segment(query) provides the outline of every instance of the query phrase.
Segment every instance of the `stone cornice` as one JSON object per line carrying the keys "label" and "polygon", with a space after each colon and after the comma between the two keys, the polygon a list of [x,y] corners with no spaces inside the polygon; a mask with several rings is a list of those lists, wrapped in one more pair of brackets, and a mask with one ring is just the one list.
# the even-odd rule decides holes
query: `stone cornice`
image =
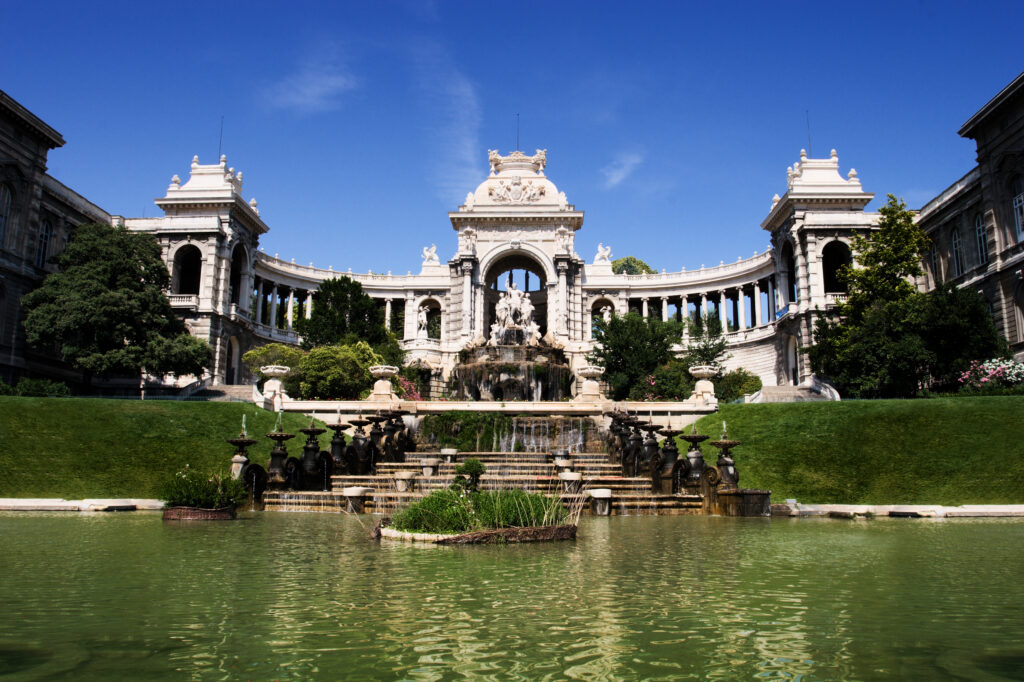
{"label": "stone cornice", "polygon": [[36,137],[46,143],[49,149],[53,149],[64,146],[65,141],[59,132],[48,125],[2,90],[0,90],[0,107],[8,111],[23,127],[27,129]]}

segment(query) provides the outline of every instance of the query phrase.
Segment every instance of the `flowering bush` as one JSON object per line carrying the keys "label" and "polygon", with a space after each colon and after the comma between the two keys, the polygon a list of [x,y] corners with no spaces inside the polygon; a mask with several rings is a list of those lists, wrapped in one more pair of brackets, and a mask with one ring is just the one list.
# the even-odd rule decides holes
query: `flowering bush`
{"label": "flowering bush", "polygon": [[959,382],[964,389],[981,389],[993,387],[1013,387],[1024,383],[1024,364],[1010,359],[994,359],[983,362],[973,361],[968,369],[960,375]]}
{"label": "flowering bush", "polygon": [[395,377],[398,383],[398,395],[406,400],[415,401],[420,401],[422,398],[418,387],[415,382],[401,375]]}

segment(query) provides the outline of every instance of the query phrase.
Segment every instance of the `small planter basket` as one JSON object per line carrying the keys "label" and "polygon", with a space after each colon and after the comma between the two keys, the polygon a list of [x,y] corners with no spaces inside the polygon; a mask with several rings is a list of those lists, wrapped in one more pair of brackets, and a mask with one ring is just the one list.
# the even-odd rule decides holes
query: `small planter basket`
{"label": "small planter basket", "polygon": [[200,508],[175,506],[164,508],[162,516],[163,520],[230,520],[236,518],[236,511],[235,507],[225,507],[217,509],[204,509]]}

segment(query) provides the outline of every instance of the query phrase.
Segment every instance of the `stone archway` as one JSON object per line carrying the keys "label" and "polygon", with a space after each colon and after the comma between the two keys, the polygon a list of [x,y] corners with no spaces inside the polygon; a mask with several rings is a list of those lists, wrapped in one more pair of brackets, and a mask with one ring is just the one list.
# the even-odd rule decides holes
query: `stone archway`
{"label": "stone archway", "polygon": [[241,359],[240,344],[237,336],[232,336],[226,345],[225,384],[232,385],[240,383],[241,373]]}
{"label": "stone archway", "polygon": [[790,336],[786,339],[785,346],[786,370],[786,376],[787,380],[791,385],[795,386],[799,385],[799,375],[798,354],[797,341],[795,336]]}
{"label": "stone archway", "polygon": [[597,320],[602,318],[606,320],[615,314],[615,306],[613,301],[607,298],[603,297],[595,300],[591,305],[590,318],[590,325],[588,329],[589,338],[593,338],[594,326]]}
{"label": "stone archway", "polygon": [[508,290],[513,285],[528,297],[533,307],[532,319],[539,327],[539,333],[542,338],[547,331],[548,308],[547,277],[544,266],[532,257],[518,251],[492,261],[484,274],[484,330],[489,330],[495,319],[495,308],[502,293]]}

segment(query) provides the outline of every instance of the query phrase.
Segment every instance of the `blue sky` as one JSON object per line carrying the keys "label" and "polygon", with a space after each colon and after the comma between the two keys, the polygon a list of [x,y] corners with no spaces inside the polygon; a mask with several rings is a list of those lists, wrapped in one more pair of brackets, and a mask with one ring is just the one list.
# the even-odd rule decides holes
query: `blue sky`
{"label": "blue sky", "polygon": [[244,172],[246,198],[255,196],[271,232],[261,240],[267,252],[337,270],[419,272],[421,247],[435,242],[442,260],[455,253],[455,239],[447,216],[487,174],[487,148],[507,154],[515,145],[515,114],[520,114],[520,149],[548,149],[548,176],[586,216],[575,248],[589,263],[601,241],[618,257],[632,254],[669,271],[736,260],[767,248],[768,236],[760,228],[773,194],[785,192],[785,171],[807,146],[816,158],[836,147],[844,176],[852,165],[878,205],[890,191],[916,209],[974,165],[974,142],[956,136],[959,126],[1024,68],[1019,32],[1024,20],[1024,2],[905,2],[883,3],[484,2],[206,3],[34,3],[0,0],[0,87],[62,133],[68,144],[50,155],[50,173],[112,213],[130,216],[159,215],[151,199],[162,196],[173,173],[186,178],[190,159],[215,163],[222,115],[228,164]]}

